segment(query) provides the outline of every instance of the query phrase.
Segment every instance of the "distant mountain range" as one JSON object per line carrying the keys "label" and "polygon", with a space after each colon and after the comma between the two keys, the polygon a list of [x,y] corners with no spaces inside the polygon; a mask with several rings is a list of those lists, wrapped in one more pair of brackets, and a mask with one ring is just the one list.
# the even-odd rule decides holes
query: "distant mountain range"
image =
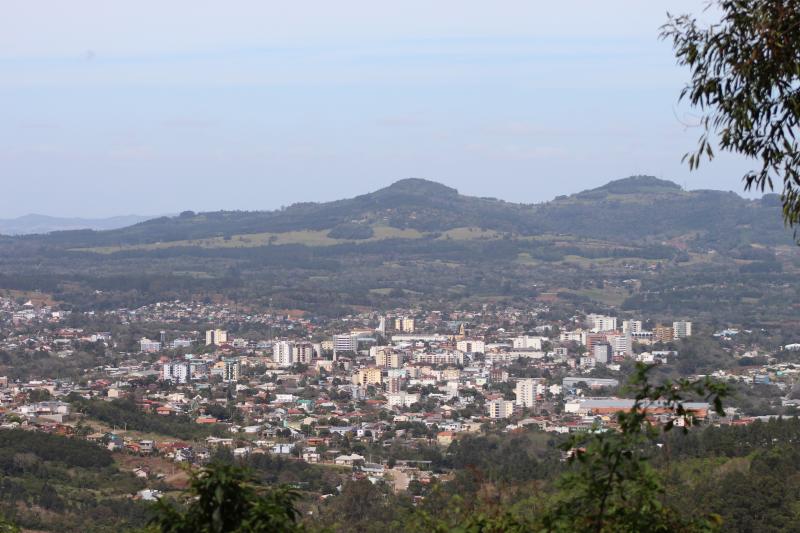
{"label": "distant mountain range", "polygon": [[142,222],[153,217],[135,215],[117,216],[106,218],[89,218],[55,217],[37,214],[30,214],[9,219],[0,219],[0,235],[19,235],[38,234],[59,231],[88,229],[95,230],[109,230],[121,228]]}
{"label": "distant mountain range", "polygon": [[[404,179],[377,191],[352,198],[322,203],[300,203],[276,211],[222,211],[199,213],[188,211],[176,216],[155,218],[122,228],[99,231],[71,231],[54,233],[41,238],[49,244],[78,248],[115,247],[106,251],[153,247],[256,247],[269,244],[327,245],[340,243],[418,237],[436,238],[457,232],[461,238],[526,238],[546,234],[565,235],[622,243],[673,243],[676,247],[723,248],[746,244],[791,244],[793,235],[782,224],[778,195],[768,195],[756,200],[745,199],[735,193],[712,190],[685,191],[675,183],[650,176],[634,176],[610,182],[604,186],[538,204],[525,204],[461,195],[457,190],[435,182],[421,179]],[[107,226],[124,224],[123,217],[105,222]]]}

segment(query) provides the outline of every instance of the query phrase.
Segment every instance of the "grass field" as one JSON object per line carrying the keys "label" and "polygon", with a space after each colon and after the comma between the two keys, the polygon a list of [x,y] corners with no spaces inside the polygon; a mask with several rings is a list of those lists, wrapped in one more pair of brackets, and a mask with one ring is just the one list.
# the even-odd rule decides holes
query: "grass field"
{"label": "grass field", "polygon": [[[239,248],[258,247],[270,245],[299,244],[309,246],[329,246],[339,244],[359,242],[370,242],[391,239],[421,239],[427,234],[414,229],[403,229],[379,225],[373,227],[374,235],[367,239],[358,240],[348,239],[336,239],[328,236],[328,230],[307,230],[276,233],[269,232],[249,234],[234,235],[227,239],[223,237],[214,237],[143,244],[84,248],[76,249],[78,251],[106,254],[134,250],[153,250],[180,247],[221,248]],[[484,230],[473,227],[460,227],[443,232],[439,239],[466,240],[483,240],[500,238],[500,234],[492,230]]]}

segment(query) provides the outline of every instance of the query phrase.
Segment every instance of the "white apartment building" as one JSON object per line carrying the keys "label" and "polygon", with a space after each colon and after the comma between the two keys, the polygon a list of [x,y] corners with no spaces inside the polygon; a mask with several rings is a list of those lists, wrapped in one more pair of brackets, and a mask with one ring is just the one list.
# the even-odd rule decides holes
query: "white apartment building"
{"label": "white apartment building", "polygon": [[415,403],[419,401],[419,394],[414,394],[402,392],[394,394],[388,394],[387,397],[388,405],[390,408],[395,407],[408,407]]}
{"label": "white apartment building", "polygon": [[140,351],[143,352],[149,352],[147,353],[158,352],[161,348],[161,343],[157,341],[151,340],[147,338],[143,338],[139,341],[140,343]]}
{"label": "white apartment building", "polygon": [[538,385],[541,383],[541,379],[537,378],[525,378],[517,381],[515,389],[516,400],[515,402],[517,406],[526,407],[531,407],[535,405],[537,394]]}
{"label": "white apartment building", "polygon": [[233,382],[238,381],[240,374],[240,363],[238,358],[224,358],[223,361],[224,366],[222,375],[223,381],[228,382]]}
{"label": "white apartment building", "polygon": [[598,343],[593,346],[593,357],[596,363],[608,364],[611,358],[611,346],[607,344],[603,343]]}
{"label": "white apartment building", "polygon": [[692,322],[688,321],[677,321],[673,323],[673,334],[674,338],[683,338],[688,337],[692,335]]}
{"label": "white apartment building", "polygon": [[625,320],[622,324],[623,333],[638,334],[643,331],[642,326],[642,321],[638,320]]}
{"label": "white apartment building", "polygon": [[414,353],[414,362],[434,365],[463,365],[464,360],[464,356],[463,352],[454,352],[430,353]]}
{"label": "white apartment building", "polygon": [[598,332],[613,331],[617,329],[617,318],[604,315],[592,314],[587,315],[587,320],[592,332]]}
{"label": "white apartment building", "polygon": [[616,355],[630,356],[633,352],[632,345],[632,334],[621,334],[617,335],[607,335],[607,340],[611,345],[613,354]]}
{"label": "white apartment building", "polygon": [[347,334],[335,335],[332,340],[333,340],[333,348],[335,352],[350,351],[354,352],[357,351],[358,345],[358,335],[354,335],[349,333]]}
{"label": "white apartment building", "polygon": [[482,340],[461,340],[457,342],[457,350],[466,353],[485,353],[485,342]]}
{"label": "white apartment building", "polygon": [[415,322],[414,318],[408,317],[397,317],[394,321],[394,329],[399,332],[412,333],[415,331]]}
{"label": "white apartment building", "polygon": [[206,330],[206,345],[215,345],[219,346],[223,344],[226,344],[228,340],[227,331],[219,329],[212,330]]}
{"label": "white apartment building", "polygon": [[564,331],[560,333],[559,341],[563,342],[575,342],[585,346],[587,342],[587,332],[583,330],[576,330],[572,331]]}
{"label": "white apartment building", "polygon": [[191,368],[189,362],[168,362],[163,364],[162,368],[161,377],[162,381],[170,381],[176,384],[185,384],[189,382],[191,378]]}
{"label": "white apartment building", "polygon": [[287,341],[280,341],[273,344],[273,362],[283,367],[290,367],[294,362],[294,356],[295,346],[293,342]]}
{"label": "white apartment building", "polygon": [[498,400],[487,402],[488,416],[493,419],[502,419],[512,417],[514,410],[514,401]]}
{"label": "white apartment building", "polygon": [[524,335],[524,336],[515,337],[512,341],[512,345],[514,349],[523,349],[542,350],[542,342],[547,339],[541,337]]}

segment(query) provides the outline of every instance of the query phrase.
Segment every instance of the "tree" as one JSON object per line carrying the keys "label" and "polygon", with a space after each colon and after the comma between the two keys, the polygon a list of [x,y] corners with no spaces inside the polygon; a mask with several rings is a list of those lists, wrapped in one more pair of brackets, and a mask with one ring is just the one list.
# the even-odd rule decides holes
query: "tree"
{"label": "tree", "polygon": [[684,429],[693,422],[693,415],[683,407],[683,399],[686,394],[703,396],[712,401],[716,413],[723,414],[721,398],[727,394],[726,386],[707,379],[696,381],[682,380],[675,382],[667,381],[656,387],[648,381],[648,373],[653,367],[639,363],[628,387],[635,393],[634,404],[629,411],[617,413],[618,432],[593,431],[586,435],[575,435],[564,446],[577,468],[563,475],[559,481],[560,493],[556,496],[555,505],[542,517],[547,530],[564,531],[631,531],[688,531],[710,529],[714,520],[695,522],[683,517],[681,513],[664,505],[661,499],[664,490],[659,477],[648,461],[647,452],[661,431],[650,422],[648,410],[653,405],[673,410],[675,416],[663,428],[664,432],[670,431],[678,419],[684,422]]}
{"label": "tree", "polygon": [[[561,448],[569,452],[572,467],[557,480],[557,492],[542,512],[527,513],[538,504],[537,496],[509,508],[477,509],[457,518],[454,523],[432,515],[421,516],[423,530],[439,532],[449,531],[494,533],[531,531],[604,533],[626,532],[711,531],[720,523],[717,516],[697,519],[663,503],[664,489],[658,472],[650,465],[648,453],[654,453],[654,441],[661,433],[670,431],[678,419],[688,425],[692,424],[693,414],[683,407],[684,397],[700,396],[711,402],[715,411],[722,414],[722,399],[727,393],[727,387],[708,379],[668,381],[656,386],[649,381],[648,374],[653,367],[639,363],[630,381],[630,388],[634,395],[634,405],[628,410],[617,414],[618,431],[603,432],[598,429],[573,436]],[[674,418],[661,429],[651,424],[648,411],[653,405],[672,410]]]}
{"label": "tree", "polygon": [[713,159],[715,142],[722,150],[741,154],[761,161],[759,167],[744,175],[745,189],[772,189],[774,181],[783,181],[782,198],[784,222],[791,226],[800,225],[800,147],[796,139],[800,108],[800,0],[714,0],[708,3],[710,8],[716,7],[723,14],[719,23],[703,26],[691,15],[670,16],[661,33],[662,38],[671,40],[679,64],[690,68],[692,78],[679,96],[703,113],[699,123],[704,129],[695,151],[684,156],[692,169],[697,168],[702,158]]}
{"label": "tree", "polygon": [[190,485],[186,495],[190,502],[184,508],[177,507],[164,499],[157,501],[155,508],[156,514],[152,523],[160,532],[167,533],[271,533],[301,531],[301,527],[296,522],[299,513],[294,506],[299,494],[284,487],[268,490],[257,484],[249,470],[228,464],[214,463],[191,474]]}

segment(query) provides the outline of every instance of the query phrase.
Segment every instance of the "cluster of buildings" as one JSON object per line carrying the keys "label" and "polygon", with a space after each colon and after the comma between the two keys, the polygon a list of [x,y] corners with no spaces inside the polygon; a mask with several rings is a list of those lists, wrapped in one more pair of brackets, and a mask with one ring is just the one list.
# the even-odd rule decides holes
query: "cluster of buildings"
{"label": "cluster of buildings", "polygon": [[[693,334],[691,321],[675,321],[670,325],[597,314],[582,315],[559,321],[541,319],[547,308],[484,307],[470,310],[433,310],[407,309],[389,313],[369,312],[329,321],[287,311],[263,313],[232,309],[220,304],[166,302],[133,310],[121,309],[85,316],[85,328],[67,328],[56,311],[28,306],[32,313],[28,323],[17,321],[25,303],[0,301],[1,350],[48,350],[57,355],[79,350],[82,342],[102,343],[107,347],[105,363],[85,370],[84,383],[59,378],[20,380],[0,379],[0,414],[3,427],[28,427],[74,434],[79,416],[71,412],[67,396],[72,393],[97,402],[128,398],[150,416],[170,416],[220,430],[216,435],[188,443],[169,438],[141,439],[128,429],[84,435],[112,449],[139,454],[156,453],[176,462],[204,462],[215,447],[228,447],[237,457],[261,453],[277,454],[297,460],[356,468],[360,476],[394,479],[400,491],[410,480],[430,478],[425,466],[410,460],[390,468],[380,457],[371,461],[370,453],[392,444],[402,447],[446,446],[465,435],[490,430],[514,431],[529,428],[563,434],[599,426],[614,428],[615,412],[628,408],[631,401],[618,397],[622,364],[628,360],[668,365],[680,357],[680,340]],[[92,328],[94,318],[97,324],[148,331],[148,335],[126,345],[120,336]],[[764,369],[751,373],[751,383],[767,380],[788,383],[794,375],[785,367],[779,375]],[[711,416],[707,405],[700,403],[687,406],[700,420]],[[668,419],[672,413],[653,405],[652,416]]]}

